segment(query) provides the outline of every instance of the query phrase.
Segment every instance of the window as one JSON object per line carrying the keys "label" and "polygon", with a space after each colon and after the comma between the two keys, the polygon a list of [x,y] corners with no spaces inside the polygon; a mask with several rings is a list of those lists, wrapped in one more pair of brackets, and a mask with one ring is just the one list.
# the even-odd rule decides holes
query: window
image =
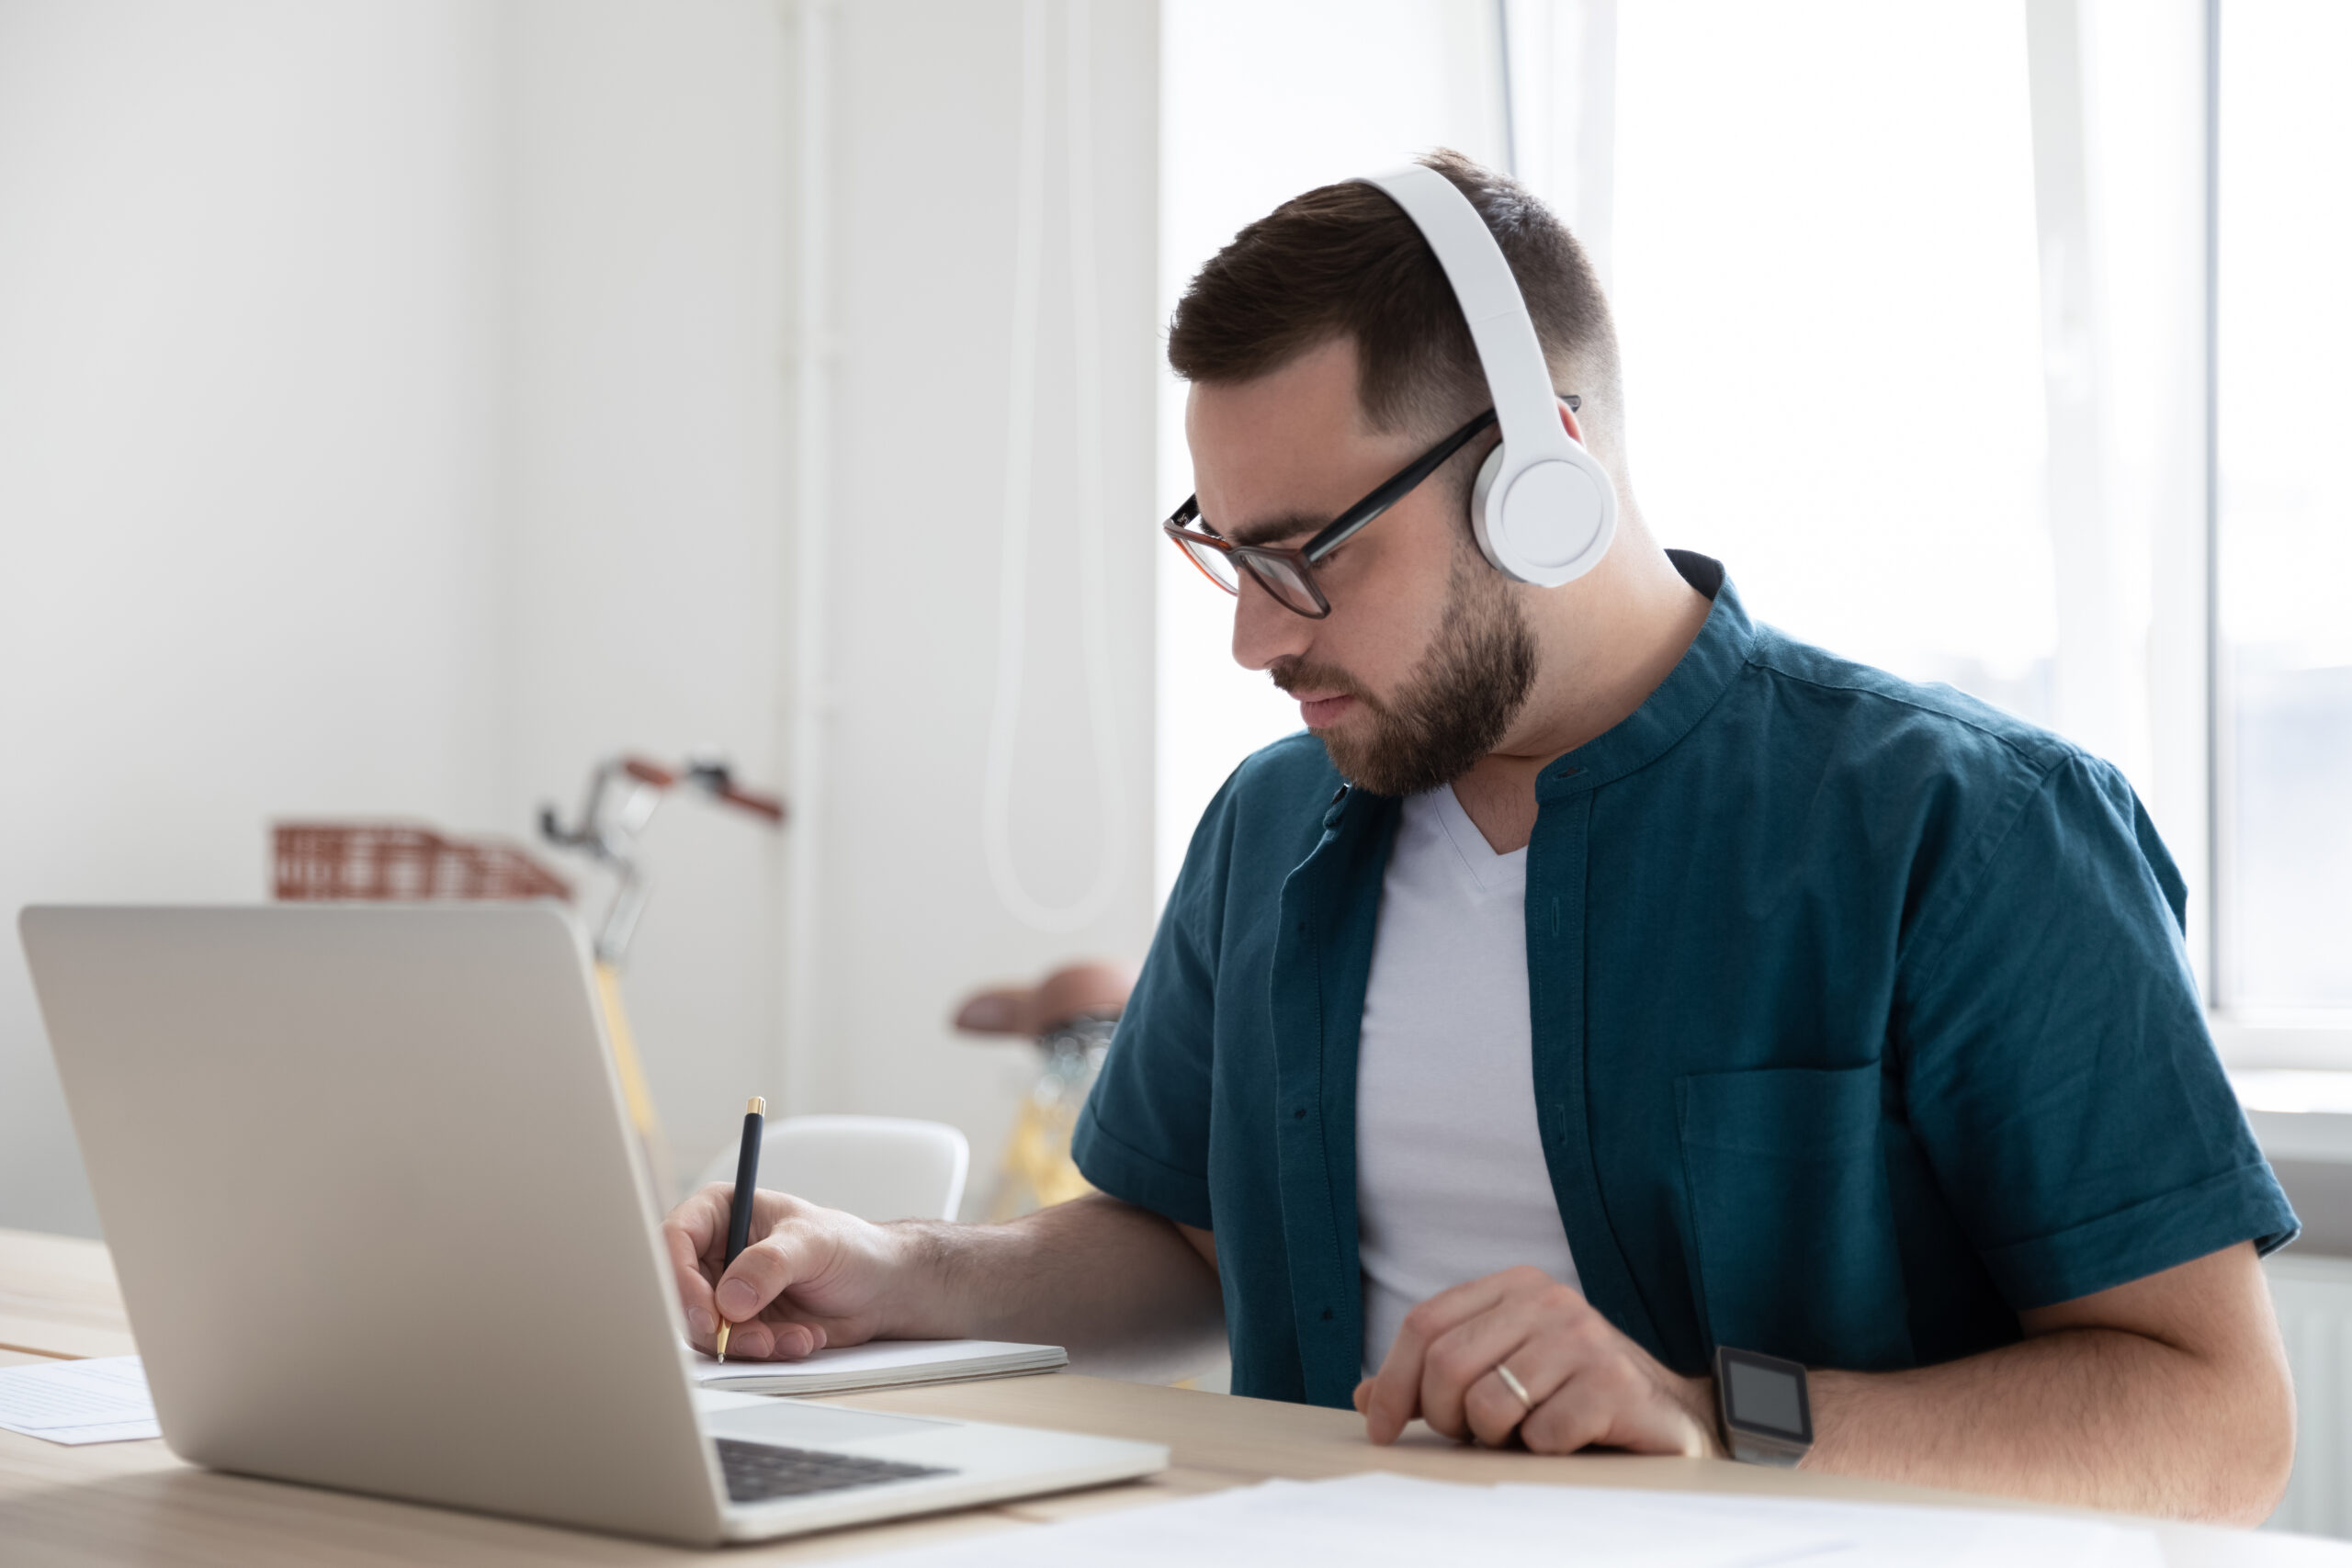
{"label": "window", "polygon": [[2352,53],[2352,10],[2335,0],[2226,0],[2222,12],[2218,299],[2220,858],[2223,883],[2217,991],[2223,1005],[2252,1016],[2285,1010],[2352,1009],[2352,473],[2343,459],[2352,444],[2352,101],[2342,92],[2341,65]]}
{"label": "window", "polygon": [[1753,614],[1804,639],[1917,680],[1947,681],[2044,725],[2054,721],[2055,590],[2044,502],[2043,356],[2023,7],[1649,0],[1619,11],[1613,293],[1626,367],[1631,480],[1659,542],[1721,556]]}

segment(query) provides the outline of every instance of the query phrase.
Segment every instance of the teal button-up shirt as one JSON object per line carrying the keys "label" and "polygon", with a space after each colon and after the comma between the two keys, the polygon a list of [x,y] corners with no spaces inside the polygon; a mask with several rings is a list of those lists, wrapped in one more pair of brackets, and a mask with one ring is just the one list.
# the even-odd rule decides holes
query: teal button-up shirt
{"label": "teal button-up shirt", "polygon": [[[2252,1139],[2213,1052],[2181,942],[2186,888],[2136,797],[2115,770],[2063,740],[1945,688],[1912,685],[1753,625],[1716,562],[1677,552],[1676,564],[1714,607],[1685,658],[1633,716],[1543,769],[1527,874],[1526,942],[1539,1129],[1560,1214],[1588,1299],[1623,1332],[1678,1371],[1702,1371],[1718,1342],[1823,1366],[1871,1371],[1937,1362],[2016,1340],[2019,1312],[2109,1288],[2251,1237],[2266,1253],[2291,1240],[2298,1224]],[[1074,1144],[1083,1174],[1111,1195],[1216,1233],[1236,1393],[1345,1406],[1363,1355],[1355,1170],[1356,1047],[1396,802],[1344,787],[1317,740],[1301,734],[1263,750],[1239,767],[1204,816]]]}

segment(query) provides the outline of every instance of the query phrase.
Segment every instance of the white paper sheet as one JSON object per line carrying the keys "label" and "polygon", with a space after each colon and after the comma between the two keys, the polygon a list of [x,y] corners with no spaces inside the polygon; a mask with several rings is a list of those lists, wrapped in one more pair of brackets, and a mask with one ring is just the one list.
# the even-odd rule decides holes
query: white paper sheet
{"label": "white paper sheet", "polygon": [[1473,1561],[1570,1562],[1584,1568],[2138,1568],[2161,1562],[2154,1537],[2144,1531],[2064,1517],[1574,1487],[1463,1485],[1378,1472],[1316,1483],[1274,1482],[1202,1497],[872,1558],[876,1568],[1191,1568],[1206,1562],[1227,1568],[1294,1568],[1298,1562],[1346,1562],[1352,1568],[1427,1568],[1433,1562]]}
{"label": "white paper sheet", "polygon": [[0,1369],[0,1427],[62,1445],[153,1438],[160,1436],[140,1359],[134,1356],[51,1362]]}

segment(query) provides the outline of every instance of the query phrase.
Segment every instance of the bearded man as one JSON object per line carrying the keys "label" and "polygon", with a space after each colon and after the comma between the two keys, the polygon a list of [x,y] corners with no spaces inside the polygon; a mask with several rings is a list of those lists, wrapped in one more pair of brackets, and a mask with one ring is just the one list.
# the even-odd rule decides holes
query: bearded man
{"label": "bearded man", "polygon": [[[1194,279],[1172,322],[1198,493],[1166,528],[1236,603],[1233,654],[1299,699],[1306,730],[1245,761],[1204,814],[1078,1134],[1074,1154],[1100,1193],[1002,1226],[876,1225],[763,1192],[750,1249],[722,1272],[727,1190],[692,1198],[667,1224],[690,1325],[706,1344],[723,1314],[736,1355],[789,1357],[878,1336],[1047,1339],[1137,1375],[1178,1375],[1222,1341],[1238,1393],[1357,1407],[1384,1444],[1417,1417],[1449,1436],[1544,1450],[1723,1451],[1713,1371],[1732,1348],[1809,1368],[1809,1467],[2201,1518],[2259,1519],[2281,1493],[2292,1451],[2291,1394],[2258,1258],[2297,1229],[2218,1066],[2180,941],[2186,887],[2132,790],[2108,764],[1984,705],[1846,661],[1752,622],[1720,563],[1657,547],[1630,489],[1616,344],[1606,303],[1575,240],[1519,186],[1449,153],[1427,160],[1476,208],[1520,283],[1560,399],[1560,419],[1614,479],[1621,523],[1599,567],[1557,589],[1508,581],[1479,552],[1467,513],[1473,475],[1495,439],[1479,358],[1443,270],[1410,219],[1378,188],[1356,182],[1307,192],[1244,231]],[[1792,484],[1809,434],[1791,421]]]}

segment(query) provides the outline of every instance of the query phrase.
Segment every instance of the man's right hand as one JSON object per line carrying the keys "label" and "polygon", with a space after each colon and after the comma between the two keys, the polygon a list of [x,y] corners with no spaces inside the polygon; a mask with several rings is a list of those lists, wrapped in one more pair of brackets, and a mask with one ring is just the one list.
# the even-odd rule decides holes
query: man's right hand
{"label": "man's right hand", "polygon": [[884,1316],[885,1304],[904,1304],[910,1273],[906,1235],[773,1190],[756,1193],[749,1244],[730,1268],[723,1262],[733,1188],[714,1182],[684,1200],[664,1221],[662,1230],[694,1346],[710,1351],[720,1315],[732,1324],[727,1354],[747,1359],[793,1359],[829,1345],[844,1346],[904,1334],[904,1326]]}
{"label": "man's right hand", "polygon": [[1097,1192],[1001,1224],[966,1225],[913,1219],[877,1225],[771,1190],[756,1194],[747,1247],[730,1269],[722,1267],[732,1187],[715,1183],[684,1201],[664,1222],[663,1234],[694,1345],[710,1349],[720,1317],[731,1324],[729,1356],[779,1360],[877,1338],[981,1338],[1062,1345],[1080,1368],[1139,1381],[1166,1381],[1202,1371],[1223,1347],[1223,1315],[1212,1237]]}

